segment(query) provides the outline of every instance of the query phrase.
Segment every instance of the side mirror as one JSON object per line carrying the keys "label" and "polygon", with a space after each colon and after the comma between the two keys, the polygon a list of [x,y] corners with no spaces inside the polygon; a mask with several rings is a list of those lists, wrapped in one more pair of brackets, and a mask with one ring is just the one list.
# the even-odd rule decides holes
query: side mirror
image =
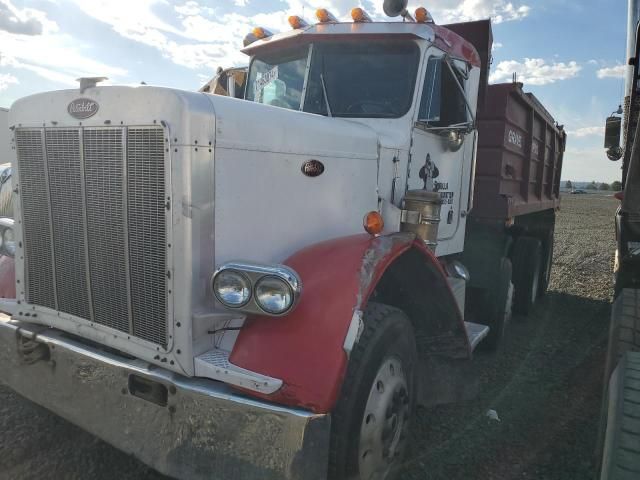
{"label": "side mirror", "polygon": [[610,160],[615,161],[619,160],[623,156],[623,151],[620,144],[622,121],[621,117],[613,116],[607,118],[605,130],[605,139],[604,146],[607,150],[607,155]]}

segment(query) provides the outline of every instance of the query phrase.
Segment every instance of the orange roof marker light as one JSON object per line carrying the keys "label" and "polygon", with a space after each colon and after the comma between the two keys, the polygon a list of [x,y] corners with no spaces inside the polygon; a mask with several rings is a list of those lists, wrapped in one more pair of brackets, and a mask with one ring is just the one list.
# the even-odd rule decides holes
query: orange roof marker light
{"label": "orange roof marker light", "polygon": [[372,22],[372,20],[370,16],[364,10],[364,9],[357,7],[358,8],[353,8],[351,11],[351,16],[354,22],[358,23],[362,23],[367,22],[367,23]]}
{"label": "orange roof marker light", "polygon": [[293,29],[300,29],[308,27],[309,25],[302,17],[298,16],[289,16],[288,18],[288,22]]}
{"label": "orange roof marker light", "polygon": [[252,34],[259,40],[267,38],[273,36],[273,33],[266,29],[261,27],[257,27],[252,30]]}
{"label": "orange roof marker light", "polygon": [[382,215],[376,211],[371,211],[365,215],[364,219],[363,224],[365,231],[371,235],[379,235],[384,229],[384,223]]}
{"label": "orange roof marker light", "polygon": [[268,30],[261,27],[255,27],[250,33],[246,35],[243,41],[244,46],[246,47],[257,41],[273,36],[273,33]]}
{"label": "orange roof marker light", "polygon": [[338,21],[336,17],[330,12],[326,9],[318,9],[316,12],[316,16],[319,22],[322,23],[337,23]]}
{"label": "orange roof marker light", "polygon": [[423,7],[420,7],[416,9],[415,14],[415,18],[416,22],[421,23],[435,23],[433,18],[432,16],[427,9]]}

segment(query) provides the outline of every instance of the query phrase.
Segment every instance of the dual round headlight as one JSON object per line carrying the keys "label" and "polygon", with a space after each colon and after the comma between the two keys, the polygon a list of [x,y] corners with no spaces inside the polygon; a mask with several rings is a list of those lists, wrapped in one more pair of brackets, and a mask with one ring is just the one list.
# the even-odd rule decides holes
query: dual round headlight
{"label": "dual round headlight", "polygon": [[251,297],[252,291],[251,285],[246,276],[239,272],[232,270],[223,270],[215,277],[213,287],[214,292],[219,301],[229,308],[239,308],[247,304]]}
{"label": "dual round headlight", "polygon": [[295,273],[289,269],[285,270],[281,266],[272,268],[264,266],[255,266],[243,265],[244,270],[226,267],[219,270],[214,276],[212,286],[214,295],[224,306],[234,309],[241,309],[249,313],[276,315],[283,315],[292,309],[300,292],[300,282]]}
{"label": "dual round headlight", "polygon": [[293,293],[289,285],[281,279],[275,276],[265,276],[258,281],[256,285],[255,298],[256,302],[261,309],[268,313],[277,315],[285,312],[290,308],[293,303]]}

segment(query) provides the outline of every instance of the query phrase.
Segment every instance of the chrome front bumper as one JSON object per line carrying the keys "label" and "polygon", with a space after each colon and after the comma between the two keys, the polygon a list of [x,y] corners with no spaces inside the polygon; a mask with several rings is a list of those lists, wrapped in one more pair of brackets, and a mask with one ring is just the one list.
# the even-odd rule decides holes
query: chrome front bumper
{"label": "chrome front bumper", "polygon": [[[330,424],[330,417],[281,407],[239,396],[222,383],[209,380],[187,378],[141,361],[128,359],[79,342],[59,331],[14,321],[3,315],[0,319],[0,380],[25,397],[39,404],[165,474],[176,478],[203,479],[257,479],[318,480],[326,478]],[[35,354],[25,356],[23,345],[24,339],[32,339],[42,345]]]}

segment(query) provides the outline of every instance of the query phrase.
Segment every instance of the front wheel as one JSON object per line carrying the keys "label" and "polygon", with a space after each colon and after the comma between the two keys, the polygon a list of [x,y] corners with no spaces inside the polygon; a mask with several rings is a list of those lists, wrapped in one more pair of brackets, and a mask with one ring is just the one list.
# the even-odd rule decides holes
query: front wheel
{"label": "front wheel", "polygon": [[364,330],[351,355],[340,398],[332,416],[332,427],[329,472],[329,478],[333,480],[389,480],[396,479],[406,451],[407,437],[415,403],[417,356],[412,324],[402,311],[382,304],[370,303],[364,313]]}

